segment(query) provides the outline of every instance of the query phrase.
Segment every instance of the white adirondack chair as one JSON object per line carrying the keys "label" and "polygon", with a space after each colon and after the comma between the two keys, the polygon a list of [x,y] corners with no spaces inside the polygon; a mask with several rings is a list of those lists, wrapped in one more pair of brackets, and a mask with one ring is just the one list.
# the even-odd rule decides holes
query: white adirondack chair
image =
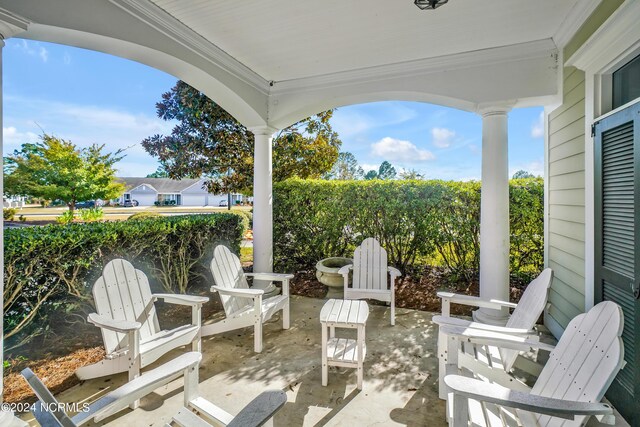
{"label": "white adirondack chair", "polygon": [[[390,303],[391,312],[390,317],[391,325],[395,325],[395,279],[401,276],[401,272],[397,269],[387,265],[387,252],[375,238],[367,238],[354,250],[353,263],[342,267],[338,272],[344,276],[344,299],[359,299],[368,298]],[[353,270],[352,287],[349,287],[349,270]],[[387,281],[387,275],[391,277]]]}
{"label": "white adirondack chair", "polygon": [[[207,297],[172,294],[152,294],[147,277],[142,271],[135,269],[131,263],[122,259],[115,259],[105,265],[102,276],[94,283],[93,294],[97,313],[89,314],[88,321],[101,328],[106,354],[106,358],[97,363],[79,368],[75,374],[82,380],[128,371],[130,381],[140,374],[140,369],[152,363],[172,349],[191,344],[192,351],[200,351],[201,306],[208,301]],[[170,304],[188,305],[192,307],[192,323],[170,330],[160,330],[156,310],[154,304],[159,298]]]}
{"label": "white adirondack chair", "polygon": [[[222,244],[214,248],[214,256],[211,262],[211,268],[215,284],[210,291],[219,293],[226,315],[226,319],[202,327],[202,337],[251,326],[254,326],[254,352],[262,352],[262,324],[269,320],[278,311],[282,310],[283,329],[289,329],[290,324],[289,313],[289,280],[293,278],[293,274],[261,273],[244,273],[238,257]],[[264,290],[248,288],[247,276],[258,280],[277,281],[282,281],[282,294],[268,298],[263,300]]]}
{"label": "white adirondack chair", "polygon": [[[621,337],[623,328],[623,314],[619,306],[613,302],[605,301],[573,319],[568,326],[530,392],[518,391],[484,381],[457,375],[445,376],[445,384],[451,391],[448,398],[448,410],[450,425],[454,427],[482,426],[573,427],[585,425],[590,416],[595,416],[602,422],[611,424],[615,422],[612,407],[600,402],[616,375],[624,366],[624,349]],[[520,337],[475,330],[461,327],[447,326],[449,336],[482,345],[488,343],[519,350],[541,346],[539,342]]]}
{"label": "white adirondack chair", "polygon": [[134,404],[137,400],[147,395],[156,389],[183,375],[188,376],[195,371],[197,376],[198,367],[202,357],[200,352],[188,352],[160,366],[149,371],[93,402],[86,411],[82,411],[72,417],[68,416],[54,396],[33,372],[28,368],[23,370],[22,374],[36,395],[39,401],[34,404],[32,412],[42,427],[72,427],[81,426],[91,422],[99,422]]}
{"label": "white adirondack chair", "polygon": [[[443,326],[453,326],[471,328],[484,331],[521,336],[531,340],[539,340],[534,327],[547,304],[548,295],[554,272],[548,267],[527,286],[518,304],[494,300],[488,300],[473,296],[461,295],[445,292],[439,292],[438,296],[442,299],[442,315],[433,317],[432,321],[440,326],[438,340],[439,374],[439,391],[441,399],[446,399],[446,388],[443,382],[445,375],[457,373],[458,367],[468,370],[483,378],[490,378],[499,384],[524,391],[530,390],[528,386],[516,380],[511,374],[515,362],[519,354],[518,350],[497,347],[492,345],[473,345],[469,343],[463,343],[463,352],[448,352],[447,335],[443,331]],[[506,307],[515,309],[504,327],[488,325],[458,318],[450,317],[450,307],[451,303],[498,309]]]}
{"label": "white adirondack chair", "polygon": [[[22,374],[36,394],[39,400],[33,407],[33,414],[42,427],[79,427],[90,422],[97,423],[115,414],[129,406],[135,401],[184,374],[184,407],[171,419],[175,425],[193,427],[203,426],[211,427],[210,421],[217,425],[233,427],[255,427],[263,425],[287,402],[286,394],[280,390],[263,392],[240,411],[238,415],[234,416],[198,395],[198,370],[202,355],[198,352],[188,352],[150,371],[102,397],[91,404],[87,410],[70,417],[61,409],[63,407],[29,368],[23,370]],[[192,410],[198,411],[207,421],[195,415]]]}

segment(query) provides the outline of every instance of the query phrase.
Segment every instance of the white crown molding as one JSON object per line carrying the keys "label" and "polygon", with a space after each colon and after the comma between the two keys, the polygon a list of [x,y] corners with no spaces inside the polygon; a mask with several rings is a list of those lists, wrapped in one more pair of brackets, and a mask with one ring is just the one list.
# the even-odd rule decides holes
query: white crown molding
{"label": "white crown molding", "polygon": [[553,56],[557,57],[557,48],[551,39],[536,41],[437,57],[383,65],[296,79],[274,82],[271,91],[271,95],[279,95],[298,92],[302,89],[307,90],[358,84],[396,78],[404,78],[456,69],[463,69],[492,64],[514,62],[524,60]]}
{"label": "white crown molding", "polygon": [[565,63],[570,66],[574,66],[579,69],[596,73],[603,71],[603,67],[609,66],[616,56],[621,56],[617,49],[611,49],[611,46],[626,46],[632,43],[631,50],[640,42],[640,0],[626,0],[587,40]]}
{"label": "white crown molding", "polygon": [[575,6],[570,11],[563,21],[560,27],[553,36],[553,40],[559,49],[563,49],[593,12],[602,0],[579,0]]}
{"label": "white crown molding", "polygon": [[109,1],[172,39],[186,48],[238,78],[264,94],[269,94],[269,82],[258,74],[200,35],[159,7],[147,0],[109,0]]}
{"label": "white crown molding", "polygon": [[30,23],[27,19],[23,18],[8,11],[6,9],[0,8],[0,37],[3,39],[7,39],[27,30]]}

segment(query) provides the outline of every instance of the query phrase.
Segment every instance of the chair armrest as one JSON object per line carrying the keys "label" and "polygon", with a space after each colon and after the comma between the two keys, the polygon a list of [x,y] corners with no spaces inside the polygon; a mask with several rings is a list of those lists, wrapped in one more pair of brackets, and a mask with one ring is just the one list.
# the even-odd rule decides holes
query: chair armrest
{"label": "chair armrest", "polygon": [[103,420],[127,407],[133,402],[147,395],[161,386],[167,384],[177,378],[184,375],[187,370],[192,369],[197,370],[202,358],[202,354],[198,352],[188,352],[177,357],[159,366],[128,382],[97,400],[90,405],[87,411],[80,412],[71,419],[78,425],[82,425],[93,419],[96,422]]}
{"label": "chair armrest", "polygon": [[254,278],[258,280],[263,280],[280,281],[289,280],[294,278],[293,274],[270,273],[245,273],[245,276]]}
{"label": "chair armrest", "polygon": [[338,270],[338,274],[340,274],[343,276],[348,276],[350,270],[353,269],[353,265],[351,264],[349,264],[342,267]]}
{"label": "chair armrest", "polygon": [[452,303],[471,306],[475,306],[485,308],[500,309],[504,307],[512,308],[516,308],[517,304],[505,301],[492,299],[490,300],[479,297],[459,294],[448,292],[441,292],[436,293],[439,298],[448,300]]}
{"label": "chair armrest", "polygon": [[287,401],[286,394],[280,390],[272,390],[263,392],[254,399],[237,414],[227,427],[256,427],[264,425],[265,422],[272,418],[277,411],[284,406]]}
{"label": "chair armrest", "polygon": [[577,415],[601,416],[612,415],[613,411],[609,405],[602,403],[583,402],[550,398],[512,390],[499,385],[457,375],[447,375],[443,380],[454,394],[467,398],[498,405],[571,420]]}
{"label": "chair armrest", "polygon": [[221,294],[239,297],[248,298],[253,298],[264,295],[264,290],[260,289],[229,289],[216,286],[212,286],[211,289],[212,292],[218,292]]}
{"label": "chair armrest", "polygon": [[401,276],[402,274],[397,268],[390,266],[388,266],[387,270],[392,278],[396,278]]}
{"label": "chair armrest", "polygon": [[153,294],[153,298],[162,299],[166,302],[172,304],[183,305],[187,305],[191,306],[204,304],[209,301],[209,297],[187,295],[177,294]]}
{"label": "chair armrest", "polygon": [[140,322],[123,320],[116,320],[100,315],[96,313],[92,313],[88,315],[88,321],[98,327],[121,333],[126,333],[140,329],[142,325]]}
{"label": "chair armrest", "polygon": [[553,351],[555,347],[552,345],[529,339],[525,336],[521,336],[505,334],[485,330],[468,328],[453,326],[441,326],[440,330],[445,334],[460,341],[511,349],[525,351],[535,348],[548,351]]}
{"label": "chair armrest", "polygon": [[480,323],[458,318],[437,315],[432,317],[432,321],[440,326],[451,326],[456,327],[476,329],[512,335],[524,335],[526,336],[537,335],[536,330],[529,330],[522,328],[510,328],[499,326]]}

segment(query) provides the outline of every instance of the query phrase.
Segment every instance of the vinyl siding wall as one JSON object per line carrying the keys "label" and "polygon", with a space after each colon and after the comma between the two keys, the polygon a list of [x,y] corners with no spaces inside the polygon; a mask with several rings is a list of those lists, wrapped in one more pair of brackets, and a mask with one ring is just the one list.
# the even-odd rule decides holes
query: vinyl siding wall
{"label": "vinyl siding wall", "polygon": [[[564,329],[572,318],[585,311],[585,286],[594,286],[585,282],[585,262],[594,262],[585,258],[585,138],[591,136],[585,134],[585,77],[584,72],[573,67],[564,67],[563,72],[563,94],[562,105],[548,115],[548,160],[549,164],[548,189],[548,265],[555,271],[549,299],[550,307],[545,316],[545,322],[555,334],[559,332],[558,328]],[[564,59],[571,57],[625,0],[607,0],[600,3],[563,50]]]}
{"label": "vinyl siding wall", "polygon": [[563,104],[549,115],[549,151],[548,155],[549,167],[549,250],[548,263],[555,273],[549,299],[550,306],[547,316],[564,328],[572,318],[584,311],[585,299],[585,139],[584,131],[585,104],[585,81],[583,72],[572,67],[564,69]]}

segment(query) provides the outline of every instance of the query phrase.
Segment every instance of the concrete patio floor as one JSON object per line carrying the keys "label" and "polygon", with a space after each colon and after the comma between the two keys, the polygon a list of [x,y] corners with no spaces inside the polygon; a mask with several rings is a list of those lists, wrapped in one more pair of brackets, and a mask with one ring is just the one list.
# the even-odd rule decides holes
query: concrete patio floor
{"label": "concrete patio floor", "polygon": [[[436,349],[437,329],[431,322],[432,313],[405,309],[396,309],[396,326],[389,326],[389,307],[370,305],[370,314],[367,324],[367,355],[364,366],[364,384],[362,392],[356,389],[355,369],[330,368],[328,387],[321,387],[321,351],[319,313],[324,300],[293,296],[291,300],[291,328],[284,332],[279,314],[264,326],[264,351],[259,354],[253,352],[253,330],[248,328],[202,339],[203,361],[200,368],[200,394],[233,415],[260,393],[268,389],[281,389],[287,393],[288,402],[274,417],[273,426],[357,426],[392,425],[446,427],[444,402],[438,399],[437,386],[438,381]],[[183,395],[181,378],[143,398],[139,409],[132,411],[128,409],[97,425],[118,426],[162,426],[181,408]],[[92,401],[124,383],[126,374],[87,381],[57,396],[62,402],[77,402]],[[158,362],[162,363],[180,353],[173,351]],[[32,419],[29,413],[24,419]]]}

